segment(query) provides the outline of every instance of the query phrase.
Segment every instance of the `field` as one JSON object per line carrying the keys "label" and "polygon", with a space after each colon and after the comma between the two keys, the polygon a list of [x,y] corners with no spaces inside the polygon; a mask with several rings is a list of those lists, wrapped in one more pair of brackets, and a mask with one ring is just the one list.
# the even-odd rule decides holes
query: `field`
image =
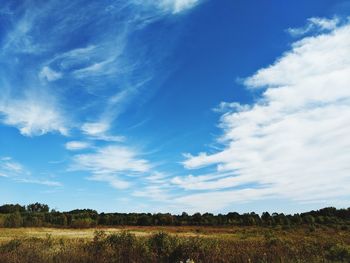
{"label": "field", "polygon": [[69,229],[53,228],[0,228],[0,262],[138,262],[193,262],[240,262],[350,262],[350,231],[335,228],[323,227],[312,228],[308,227],[300,227],[291,229],[260,227],[214,227],[194,226],[170,227],[136,227],[114,228]]}

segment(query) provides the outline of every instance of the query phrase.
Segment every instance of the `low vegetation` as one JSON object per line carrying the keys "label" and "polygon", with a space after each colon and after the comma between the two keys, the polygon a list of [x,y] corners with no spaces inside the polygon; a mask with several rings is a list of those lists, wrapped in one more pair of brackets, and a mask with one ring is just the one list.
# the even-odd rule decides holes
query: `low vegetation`
{"label": "low vegetation", "polygon": [[306,229],[301,236],[301,230],[277,231],[259,228],[254,230],[256,234],[242,232],[240,237],[231,236],[210,235],[210,237],[173,235],[165,232],[160,232],[147,236],[138,236],[126,231],[109,235],[102,231],[96,231],[93,239],[69,239],[53,238],[49,235],[44,238],[31,237],[16,239],[0,243],[0,262],[10,263],[15,262],[35,262],[39,263],[62,262],[126,262],[238,262],[339,262],[350,262],[350,237],[349,233],[318,229],[312,232]]}
{"label": "low vegetation", "polygon": [[90,210],[75,210],[67,212],[50,211],[48,206],[36,203],[25,207],[18,205],[0,205],[0,263],[40,262],[97,262],[185,262],[189,263],[198,262],[295,262],[350,262],[350,209],[327,208],[306,213],[291,215],[263,213],[261,216],[254,213],[243,214],[231,213],[224,215],[200,214],[189,215],[185,213],[181,215],[159,214],[123,214],[117,213],[105,214]]}

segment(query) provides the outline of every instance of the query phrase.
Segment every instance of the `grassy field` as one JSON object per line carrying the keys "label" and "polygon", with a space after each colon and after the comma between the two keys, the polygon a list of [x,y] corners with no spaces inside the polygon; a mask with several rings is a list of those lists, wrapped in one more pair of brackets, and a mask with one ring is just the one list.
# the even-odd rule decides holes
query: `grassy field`
{"label": "grassy field", "polygon": [[128,227],[124,228],[61,229],[57,228],[0,228],[0,262],[137,262],[177,262],[189,260],[196,262],[345,262],[350,262],[350,231],[325,227],[312,228],[306,227],[301,227],[289,229],[256,227]]}
{"label": "grassy field", "polygon": [[177,235],[183,237],[192,237],[223,238],[238,238],[236,239],[245,238],[262,238],[267,232],[255,227],[205,227],[201,226],[197,227],[188,227],[190,226],[176,227],[171,226],[163,227],[144,227],[138,226],[136,227],[112,228],[89,228],[85,229],[57,228],[0,228],[0,242],[23,238],[47,238],[49,235],[51,238],[76,239],[92,239],[97,231],[103,231],[108,235],[120,233],[126,231],[137,236],[149,236],[159,232],[165,232],[171,235]]}
{"label": "grassy field", "polygon": [[[70,229],[48,228],[14,228],[16,229],[8,228],[0,229],[0,242],[5,242],[13,239],[34,238],[46,238],[50,235],[50,238],[59,239],[81,239],[92,240],[96,231],[99,230],[103,230],[107,234],[114,234],[119,233],[124,230],[119,228],[115,228],[93,229],[95,228],[87,229]],[[138,236],[143,236],[148,235],[152,232],[147,231],[143,231],[131,230],[130,232]]]}
{"label": "grassy field", "polygon": [[145,227],[139,226],[127,226],[129,227],[108,228],[106,227],[81,229],[63,228],[42,228],[38,227],[32,228],[0,228],[0,242],[8,241],[13,239],[28,238],[47,238],[47,237],[63,239],[81,239],[92,240],[97,230],[101,231],[108,235],[120,233],[126,231],[138,237],[145,236],[150,236],[157,233],[162,232],[182,237],[224,238],[237,239],[262,240],[271,235],[275,236],[283,240],[291,240],[303,238],[315,239],[325,237],[329,240],[340,240],[350,244],[350,231],[326,227],[316,228],[311,230],[307,227],[292,228],[288,229],[276,228],[250,227],[210,227],[200,226],[196,227],[190,226],[179,226],[181,227],[169,226],[164,227],[156,226],[149,226]]}

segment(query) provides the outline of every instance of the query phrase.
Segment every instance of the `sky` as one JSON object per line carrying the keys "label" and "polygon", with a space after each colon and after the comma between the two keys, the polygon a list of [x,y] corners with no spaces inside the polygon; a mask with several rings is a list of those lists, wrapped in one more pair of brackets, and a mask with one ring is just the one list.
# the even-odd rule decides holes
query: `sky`
{"label": "sky", "polygon": [[57,210],[66,211],[78,208],[89,208],[107,212],[129,212],[214,213],[262,211],[293,213],[330,206],[342,208],[350,205],[350,0],[311,0],[305,1],[283,0],[148,0],[58,1],[2,0],[0,7],[0,203],[18,203],[24,205],[35,202],[42,202]]}

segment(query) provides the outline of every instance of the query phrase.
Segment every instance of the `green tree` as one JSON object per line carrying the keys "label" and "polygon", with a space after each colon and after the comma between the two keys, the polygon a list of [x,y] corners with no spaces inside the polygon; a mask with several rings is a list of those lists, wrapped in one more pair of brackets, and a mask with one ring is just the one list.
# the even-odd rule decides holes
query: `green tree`
{"label": "green tree", "polygon": [[29,204],[27,207],[27,211],[30,212],[49,212],[49,206],[45,204],[37,203],[33,203],[35,204]]}
{"label": "green tree", "polygon": [[17,210],[17,212],[10,214],[6,217],[5,222],[5,226],[8,227],[21,227],[23,221],[21,215]]}

